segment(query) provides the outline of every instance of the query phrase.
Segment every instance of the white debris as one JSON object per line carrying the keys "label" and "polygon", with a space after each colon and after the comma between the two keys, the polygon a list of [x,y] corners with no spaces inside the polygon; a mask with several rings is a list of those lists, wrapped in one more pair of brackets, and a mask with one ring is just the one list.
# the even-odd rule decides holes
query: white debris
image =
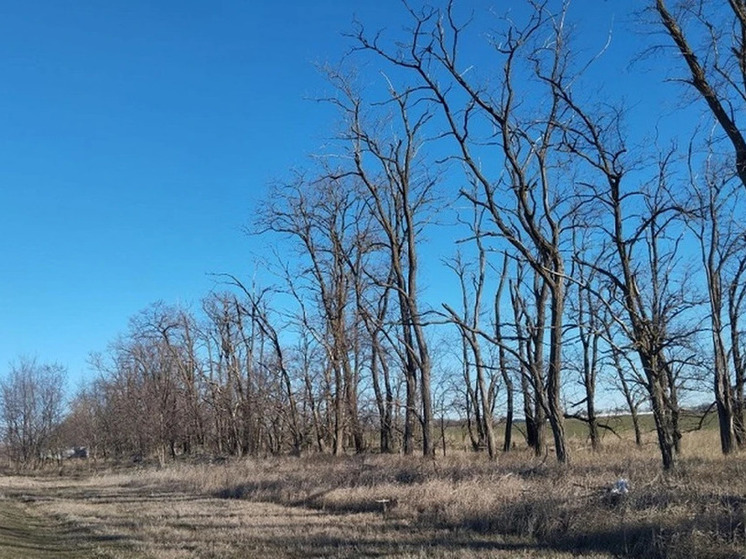
{"label": "white debris", "polygon": [[630,487],[628,480],[624,478],[619,478],[613,485],[610,490],[610,493],[615,494],[619,494],[621,495],[629,493]]}

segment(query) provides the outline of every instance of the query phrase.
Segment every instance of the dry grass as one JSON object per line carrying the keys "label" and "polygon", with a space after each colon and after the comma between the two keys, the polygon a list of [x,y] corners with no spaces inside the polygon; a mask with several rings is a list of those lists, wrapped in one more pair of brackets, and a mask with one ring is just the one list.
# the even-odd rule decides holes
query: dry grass
{"label": "dry grass", "polygon": [[[56,534],[47,535],[46,550],[24,546],[24,554],[18,555],[18,547],[11,547],[0,529],[0,557],[16,558],[81,557],[183,559],[189,558],[382,557],[420,558],[431,557],[471,559],[489,557],[503,559],[514,557],[568,559],[575,554],[548,549],[541,545],[518,538],[418,525],[406,519],[385,517],[378,512],[336,514],[319,510],[243,500],[228,500],[158,489],[147,475],[107,474],[86,479],[52,478],[16,478],[8,482],[8,497],[16,501],[22,496],[31,509],[26,517],[43,517],[52,523],[76,526],[77,532],[88,536],[79,540],[81,550],[91,549],[91,540],[121,542],[110,549],[96,548],[97,554],[52,554]],[[589,558],[608,558],[608,554],[591,554]],[[36,539],[39,534],[26,530],[26,536]],[[74,542],[68,542],[66,550],[73,549]]]}
{"label": "dry grass", "polygon": [[[397,505],[388,512],[389,518],[409,521],[418,526],[483,534],[501,534],[547,545],[561,551],[610,553],[638,557],[695,557],[728,558],[743,557],[746,549],[746,467],[741,456],[721,457],[714,432],[704,431],[686,435],[686,454],[676,474],[663,475],[654,445],[639,450],[625,441],[609,441],[600,453],[590,453],[580,441],[576,441],[571,468],[554,465],[551,460],[538,460],[526,452],[511,453],[494,465],[474,454],[458,453],[436,461],[396,456],[369,456],[335,459],[321,456],[293,459],[247,460],[220,465],[176,465],[168,469],[145,472],[131,483],[228,498],[286,504],[337,513],[357,513],[381,510],[379,500],[388,499]],[[609,494],[607,490],[620,476],[628,479],[633,489],[626,497]]]}
{"label": "dry grass", "polygon": [[[694,557],[718,559],[746,557],[746,468],[742,456],[720,457],[714,432],[698,432],[686,436],[686,456],[676,474],[662,475],[654,445],[639,450],[627,442],[608,441],[602,452],[592,453],[576,440],[572,466],[563,468],[522,451],[503,456],[498,463],[490,463],[482,456],[458,452],[436,461],[396,456],[273,458],[206,464],[175,464],[163,469],[145,468],[83,476],[48,479],[12,478],[17,487],[10,491],[39,494],[35,509],[101,537],[117,538],[144,556],[166,559],[188,557],[358,557],[520,557],[623,556],[656,559]],[[629,479],[632,491],[624,497],[606,491],[619,476]],[[388,500],[385,514],[381,500]]]}

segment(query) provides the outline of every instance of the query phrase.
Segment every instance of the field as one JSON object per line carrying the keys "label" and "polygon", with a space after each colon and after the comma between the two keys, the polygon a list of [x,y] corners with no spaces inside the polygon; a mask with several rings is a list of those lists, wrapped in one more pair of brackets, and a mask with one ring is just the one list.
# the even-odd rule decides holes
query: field
{"label": "field", "polygon": [[[720,457],[715,430],[703,430],[685,435],[685,455],[676,474],[662,474],[654,445],[649,440],[641,450],[626,440],[607,435],[602,451],[591,454],[580,437],[573,439],[573,463],[563,468],[519,448],[490,464],[483,455],[454,450],[434,460],[374,455],[341,457],[315,456],[172,464],[164,468],[65,463],[62,468],[25,476],[3,476],[0,515],[0,558],[33,557],[148,557],[160,559],[243,557],[551,557],[736,558],[746,557],[746,466],[743,455]],[[629,480],[630,492],[623,496],[608,491],[620,477]]]}

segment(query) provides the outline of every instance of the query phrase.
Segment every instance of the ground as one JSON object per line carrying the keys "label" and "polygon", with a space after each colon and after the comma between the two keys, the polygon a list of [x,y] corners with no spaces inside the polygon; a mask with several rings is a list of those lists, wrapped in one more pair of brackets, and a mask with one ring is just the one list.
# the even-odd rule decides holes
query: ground
{"label": "ground", "polygon": [[[607,432],[601,448],[590,450],[584,437],[570,438],[572,463],[563,465],[519,447],[491,462],[484,454],[452,449],[435,459],[411,456],[367,454],[332,457],[325,455],[247,457],[183,456],[168,464],[82,461],[61,463],[47,470],[0,475],[0,559],[132,558],[137,559],[337,557],[547,558],[744,559],[746,550],[746,464],[744,451],[722,456],[716,429],[686,432],[677,468],[663,472],[653,432],[645,432],[642,446],[636,446],[626,430],[620,438]],[[630,493],[622,495],[611,490],[625,479]],[[391,504],[384,513],[380,504],[385,498]]]}
{"label": "ground", "polygon": [[[54,477],[2,477],[3,501],[0,510],[0,558],[14,559],[151,557],[160,559],[254,557],[421,557],[476,558],[552,557],[558,559],[578,556],[544,548],[530,541],[477,533],[467,530],[448,530],[413,526],[406,520],[375,512],[335,514],[319,510],[244,500],[212,498],[133,484],[127,476],[106,475],[80,478]],[[596,554],[585,557],[609,557]]]}

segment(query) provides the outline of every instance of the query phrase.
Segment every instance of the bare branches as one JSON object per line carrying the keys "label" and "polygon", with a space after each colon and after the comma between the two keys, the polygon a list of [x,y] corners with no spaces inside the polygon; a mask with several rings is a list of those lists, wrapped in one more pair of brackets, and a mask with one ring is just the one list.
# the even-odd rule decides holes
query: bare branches
{"label": "bare branches", "polygon": [[[729,4],[734,20],[733,24],[734,32],[729,45],[722,45],[723,41],[718,33],[716,15],[693,11],[690,7],[682,4],[679,17],[671,12],[664,0],[656,0],[655,9],[666,32],[675,45],[689,72],[690,77],[687,81],[699,94],[729,139],[735,155],[735,171],[746,188],[746,140],[739,126],[738,118],[743,116],[737,107],[743,104],[746,94],[746,9],[740,0],[729,0]],[[681,26],[681,21],[685,14],[694,15],[709,33],[709,41],[698,55],[691,41]],[[723,61],[722,57],[733,58],[733,65]]]}

